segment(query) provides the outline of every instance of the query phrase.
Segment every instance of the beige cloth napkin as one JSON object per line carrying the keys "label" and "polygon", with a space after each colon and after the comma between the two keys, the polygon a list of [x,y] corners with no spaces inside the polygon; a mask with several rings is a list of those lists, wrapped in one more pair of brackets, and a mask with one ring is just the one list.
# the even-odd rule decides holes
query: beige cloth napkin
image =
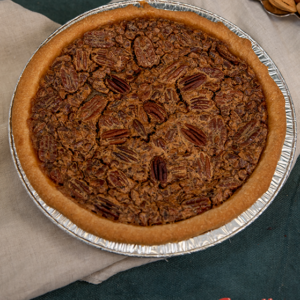
{"label": "beige cloth napkin", "polygon": [[[133,258],[112,254],[89,246],[68,235],[57,227],[40,212],[26,192],[19,179],[11,158],[7,135],[8,114],[11,96],[19,75],[29,58],[42,41],[59,26],[42,15],[31,12],[8,0],[0,1],[0,146],[0,286],[0,299],[7,300],[29,299],[66,285],[82,278],[93,283],[99,283],[121,271],[153,261],[154,259]],[[299,33],[300,21],[294,17],[283,19],[277,19],[266,14],[258,2],[234,0],[228,1],[190,0],[189,3],[212,11],[231,21],[248,33],[264,48],[273,59],[281,71],[290,89],[298,116],[300,115],[300,94],[296,92],[299,87],[300,53],[300,38]],[[298,146],[296,157],[300,154]]]}

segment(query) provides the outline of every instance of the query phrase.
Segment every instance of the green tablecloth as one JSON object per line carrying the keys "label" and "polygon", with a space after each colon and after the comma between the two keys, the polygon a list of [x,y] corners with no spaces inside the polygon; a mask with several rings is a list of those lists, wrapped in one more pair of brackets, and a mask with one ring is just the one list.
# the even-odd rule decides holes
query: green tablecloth
{"label": "green tablecloth", "polygon": [[[233,300],[243,299],[258,300],[266,298],[279,299],[300,299],[299,277],[300,273],[300,256],[298,250],[300,239],[300,206],[299,202],[300,194],[300,158],[297,162],[284,187],[266,212],[247,228],[232,238],[216,246],[200,252],[157,262],[117,274],[100,285],[94,285],[79,281],[34,299],[42,300],[67,299],[193,299],[209,300],[229,297]],[[15,2],[33,11],[39,12],[53,20],[62,24],[81,13],[109,2],[101,0],[72,1],[62,0],[42,0],[38,1],[18,0]]]}

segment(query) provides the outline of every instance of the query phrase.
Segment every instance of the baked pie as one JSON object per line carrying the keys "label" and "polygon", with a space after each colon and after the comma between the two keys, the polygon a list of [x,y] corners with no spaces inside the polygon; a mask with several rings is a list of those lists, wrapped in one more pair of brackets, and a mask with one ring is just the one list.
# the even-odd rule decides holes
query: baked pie
{"label": "baked pie", "polygon": [[141,8],[130,6],[90,16],[71,26],[53,38],[36,53],[27,66],[18,85],[13,107],[13,132],[18,156],[30,183],[45,202],[59,211],[84,230],[111,241],[151,245],[184,240],[225,224],[250,207],[268,188],[280,155],[285,133],[285,112],[283,95],[253,51],[250,41],[238,37],[222,24],[209,21],[193,13],[157,10],[144,2]]}

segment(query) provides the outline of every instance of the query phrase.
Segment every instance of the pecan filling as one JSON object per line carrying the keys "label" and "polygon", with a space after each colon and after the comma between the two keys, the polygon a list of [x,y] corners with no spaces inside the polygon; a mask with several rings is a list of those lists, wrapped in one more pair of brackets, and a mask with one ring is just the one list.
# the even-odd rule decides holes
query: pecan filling
{"label": "pecan filling", "polygon": [[102,217],[123,223],[147,226],[177,222],[197,215],[222,204],[244,183],[254,170],[266,143],[267,131],[267,110],[262,89],[252,69],[243,61],[231,53],[225,44],[203,32],[172,21],[159,19],[135,19],[102,27],[86,33],[82,37],[63,49],[41,81],[39,89],[32,103],[31,117],[28,121],[33,145],[42,169],[62,193],[86,209]]}

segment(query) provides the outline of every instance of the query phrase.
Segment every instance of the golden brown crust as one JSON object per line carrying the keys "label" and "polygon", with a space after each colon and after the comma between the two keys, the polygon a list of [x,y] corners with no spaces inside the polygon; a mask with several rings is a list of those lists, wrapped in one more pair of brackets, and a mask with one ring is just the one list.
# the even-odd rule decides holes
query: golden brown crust
{"label": "golden brown crust", "polygon": [[[280,156],[286,130],[284,98],[278,87],[268,74],[267,67],[261,63],[253,51],[249,40],[243,39],[237,36],[221,23],[214,23],[191,12],[179,12],[158,10],[145,3],[142,8],[131,6],[90,16],[75,24],[56,36],[36,53],[24,71],[16,92],[12,114],[12,125],[16,148],[22,166],[32,186],[47,204],[59,211],[82,229],[105,239],[112,241],[137,244],[152,245],[184,240],[224,225],[239,215],[247,209],[268,189],[278,161]],[[230,199],[220,206],[193,218],[172,224],[143,227],[118,223],[102,218],[82,208],[59,192],[51,181],[41,170],[30,139],[30,132],[26,122],[30,115],[31,101],[38,89],[40,78],[44,75],[48,68],[64,47],[86,32],[104,24],[115,22],[120,20],[146,16],[151,17],[160,17],[173,20],[201,30],[225,42],[229,47],[232,53],[244,60],[253,68],[262,87],[265,95],[268,112],[268,126],[269,130],[266,147],[254,172],[247,181]]]}

